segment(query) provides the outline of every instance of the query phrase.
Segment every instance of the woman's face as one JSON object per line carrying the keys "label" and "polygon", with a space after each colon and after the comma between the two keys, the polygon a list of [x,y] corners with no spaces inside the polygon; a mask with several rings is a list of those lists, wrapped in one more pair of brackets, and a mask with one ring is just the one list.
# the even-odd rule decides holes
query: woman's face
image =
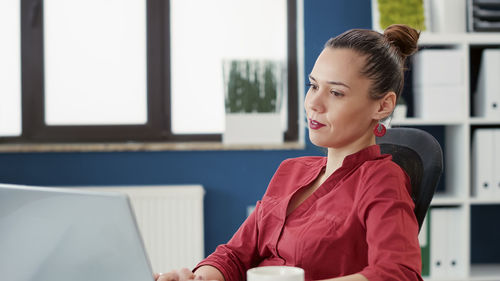
{"label": "woman's face", "polygon": [[335,49],[326,47],[320,54],[309,77],[310,87],[307,93],[304,104],[308,120],[309,136],[312,143],[320,147],[340,148],[347,147],[365,140],[371,140],[373,135],[372,128],[376,122],[373,117],[379,106],[378,102],[369,97],[371,82],[368,78],[362,76],[361,70],[364,65],[365,58],[352,50],[348,49]]}

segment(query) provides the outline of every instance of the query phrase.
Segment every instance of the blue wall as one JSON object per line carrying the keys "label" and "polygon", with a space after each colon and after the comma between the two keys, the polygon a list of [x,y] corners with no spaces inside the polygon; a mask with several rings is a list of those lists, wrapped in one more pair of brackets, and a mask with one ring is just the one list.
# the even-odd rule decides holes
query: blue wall
{"label": "blue wall", "polygon": [[[257,151],[206,151],[202,152],[180,151],[151,152],[75,153],[26,153],[0,154],[0,182],[35,185],[61,186],[82,185],[128,185],[161,184],[185,184],[198,183],[203,185],[207,191],[205,199],[205,231],[206,253],[213,251],[217,245],[228,240],[244,219],[246,215],[246,206],[253,204],[263,195],[269,181],[280,162],[287,158],[308,155],[321,155],[322,151],[308,143],[305,150]],[[370,0],[304,0],[305,42],[305,74],[309,73],[326,40],[350,28],[371,28]]]}

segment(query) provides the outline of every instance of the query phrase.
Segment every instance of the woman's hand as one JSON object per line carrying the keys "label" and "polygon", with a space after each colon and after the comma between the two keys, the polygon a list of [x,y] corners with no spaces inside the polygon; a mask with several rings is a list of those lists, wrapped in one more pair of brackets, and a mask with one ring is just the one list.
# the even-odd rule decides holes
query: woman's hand
{"label": "woman's hand", "polygon": [[183,268],[179,270],[173,270],[167,273],[155,273],[153,278],[157,281],[179,281],[198,280],[210,281],[212,280],[207,280],[200,276],[195,275],[193,272],[186,268]]}
{"label": "woman's hand", "polygon": [[[167,273],[164,273],[154,274],[154,277],[156,281],[180,281],[191,280],[195,280],[196,276],[190,270],[186,268],[183,268],[179,270],[173,270]],[[203,279],[199,279],[197,280],[201,280]]]}

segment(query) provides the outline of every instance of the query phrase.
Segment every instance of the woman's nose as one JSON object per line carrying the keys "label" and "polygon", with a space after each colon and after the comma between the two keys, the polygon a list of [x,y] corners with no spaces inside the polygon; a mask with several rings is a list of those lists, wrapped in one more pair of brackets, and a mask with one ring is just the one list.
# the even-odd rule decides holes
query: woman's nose
{"label": "woman's nose", "polygon": [[324,110],[324,106],[321,99],[321,95],[318,93],[314,93],[308,92],[306,98],[306,109],[316,112],[323,112]]}

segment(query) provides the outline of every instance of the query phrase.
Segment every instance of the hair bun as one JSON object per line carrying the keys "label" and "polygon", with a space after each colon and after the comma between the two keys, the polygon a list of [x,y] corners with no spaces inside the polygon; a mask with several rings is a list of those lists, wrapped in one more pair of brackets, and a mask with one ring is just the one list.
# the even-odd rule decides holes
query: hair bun
{"label": "hair bun", "polygon": [[409,26],[400,24],[394,24],[387,27],[384,31],[384,35],[391,44],[397,48],[399,52],[403,59],[413,54],[417,51],[418,47],[417,43],[419,38],[420,32]]}

